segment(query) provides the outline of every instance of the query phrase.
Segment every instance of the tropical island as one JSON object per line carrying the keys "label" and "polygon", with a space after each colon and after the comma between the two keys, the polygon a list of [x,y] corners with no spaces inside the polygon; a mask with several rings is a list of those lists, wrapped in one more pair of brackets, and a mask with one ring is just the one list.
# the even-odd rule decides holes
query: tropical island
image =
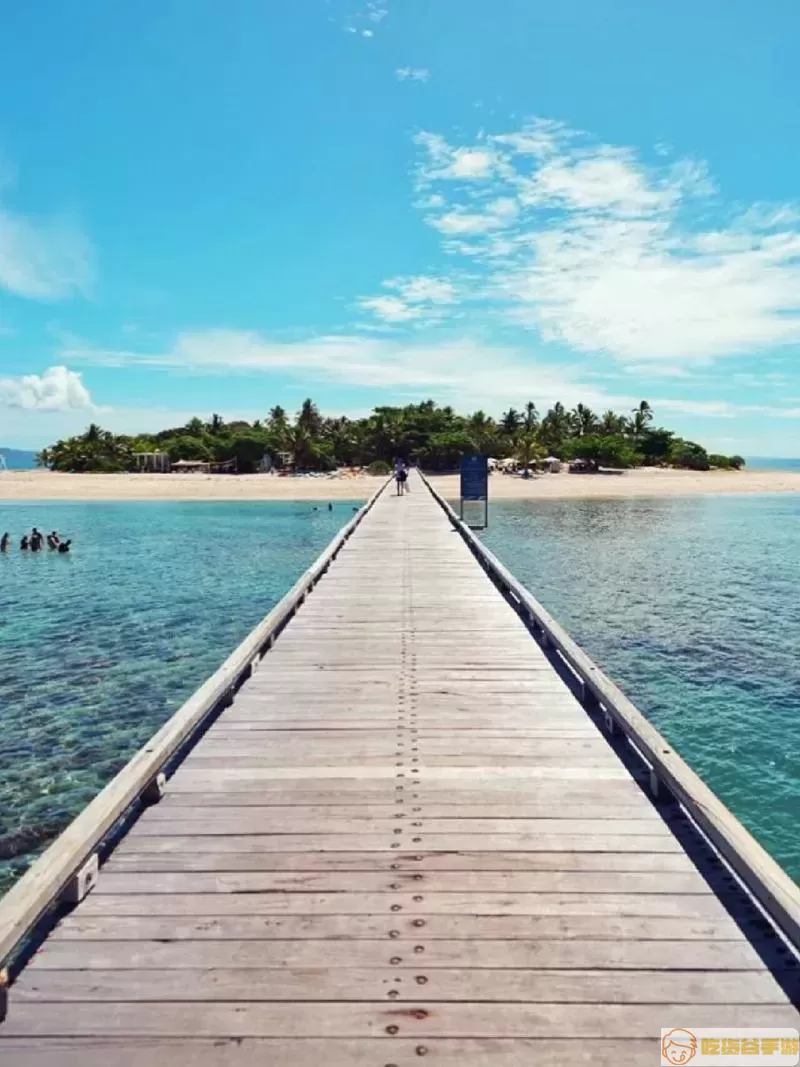
{"label": "tropical island", "polygon": [[363,468],[374,474],[386,473],[397,457],[435,472],[456,470],[462,455],[479,452],[500,460],[515,459],[523,470],[550,456],[563,461],[581,460],[586,470],[668,467],[697,471],[741,469],[743,457],[708,453],[704,447],[654,423],[652,407],[644,400],[628,414],[618,414],[609,410],[600,416],[581,403],[570,411],[558,402],[541,416],[534,402],[506,410],[498,420],[480,410],[466,416],[430,400],[402,407],[380,406],[362,419],[324,417],[311,399],[306,399],[293,419],[280,405],[272,408],[264,420],[226,422],[216,413],[207,421],[195,417],[183,426],[166,428],[154,434],[118,435],[93,424],[81,435],[59,441],[38,453],[38,464],[53,471],[114,473],[153,469],[142,461],[144,457],[162,456],[161,470],[170,470],[174,464],[208,464],[209,469],[248,474],[270,467],[322,473],[344,468]]}

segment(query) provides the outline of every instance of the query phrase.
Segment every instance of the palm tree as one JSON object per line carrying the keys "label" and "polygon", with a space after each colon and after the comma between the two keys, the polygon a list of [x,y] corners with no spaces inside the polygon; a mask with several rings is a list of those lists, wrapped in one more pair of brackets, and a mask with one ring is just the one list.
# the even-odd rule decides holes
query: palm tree
{"label": "palm tree", "polygon": [[497,431],[497,425],[493,419],[487,416],[481,409],[471,415],[467,421],[467,430],[477,449],[484,454],[490,454],[496,441]]}
{"label": "palm tree", "polygon": [[103,437],[108,435],[108,431],[103,431],[98,425],[91,422],[82,436],[82,440],[87,444],[99,442]]}
{"label": "palm tree", "polygon": [[285,441],[286,447],[292,456],[294,467],[298,469],[305,469],[313,464],[313,439],[307,428],[298,421],[294,426],[287,426]]}
{"label": "palm tree", "polygon": [[637,407],[632,411],[633,417],[631,424],[632,435],[636,440],[643,435],[653,418],[652,409],[647,401],[642,400]]}
{"label": "palm tree", "polygon": [[375,458],[390,462],[397,458],[408,459],[411,448],[411,443],[408,438],[408,429],[403,410],[386,406],[382,406],[374,409],[369,421],[369,433]]}
{"label": "palm tree", "polygon": [[217,435],[221,432],[224,426],[224,420],[219,414],[213,414],[208,425],[208,430],[210,434]]}
{"label": "palm tree", "polygon": [[597,427],[597,419],[595,414],[587,407],[580,402],[571,414],[572,421],[578,436],[585,436],[593,433]]}
{"label": "palm tree", "polygon": [[305,429],[312,438],[318,435],[322,426],[322,418],[318,408],[312,399],[308,398],[303,401],[301,409],[297,417],[297,424]]}
{"label": "palm tree", "polygon": [[512,407],[501,416],[501,427],[504,433],[510,436],[514,435],[521,425],[523,421],[523,417],[517,410]]}
{"label": "palm tree", "polygon": [[627,425],[626,417],[618,415],[610,409],[603,414],[600,423],[599,430],[602,435],[618,435],[625,432]]}
{"label": "palm tree", "polygon": [[539,424],[539,417],[538,412],[534,403],[530,401],[525,405],[525,413],[523,423],[524,431],[531,432],[536,430]]}
{"label": "palm tree", "polygon": [[515,455],[523,467],[528,467],[537,458],[541,458],[545,451],[540,444],[537,433],[533,430],[521,429],[515,441]]}
{"label": "palm tree", "polygon": [[539,434],[541,442],[552,452],[560,452],[572,431],[572,422],[569,414],[561,402],[556,402],[554,406],[549,410],[542,421]]}

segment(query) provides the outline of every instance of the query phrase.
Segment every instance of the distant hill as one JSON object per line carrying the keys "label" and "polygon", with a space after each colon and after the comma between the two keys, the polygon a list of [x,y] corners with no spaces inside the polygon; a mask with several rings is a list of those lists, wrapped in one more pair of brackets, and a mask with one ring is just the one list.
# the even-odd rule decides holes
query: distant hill
{"label": "distant hill", "polygon": [[36,465],[36,452],[20,450],[10,448],[0,447],[0,454],[4,456],[7,468],[15,470],[26,470],[33,469]]}

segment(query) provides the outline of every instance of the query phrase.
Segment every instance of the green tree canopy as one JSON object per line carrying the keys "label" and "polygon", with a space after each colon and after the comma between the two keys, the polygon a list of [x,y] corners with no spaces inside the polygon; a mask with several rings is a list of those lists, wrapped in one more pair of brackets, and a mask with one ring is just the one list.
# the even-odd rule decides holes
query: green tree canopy
{"label": "green tree canopy", "polygon": [[381,405],[361,419],[324,417],[313,399],[306,399],[294,418],[279,404],[269,408],[266,420],[225,422],[220,414],[193,418],[183,426],[131,437],[112,434],[93,422],[84,433],[43,449],[38,462],[55,470],[112,471],[136,469],[136,452],[166,451],[172,462],[183,459],[222,463],[234,460],[240,472],[256,471],[265,455],[280,465],[287,458],[299,470],[331,470],[338,466],[365,466],[376,463],[391,464],[397,459],[416,462],[433,470],[455,470],[463,455],[478,451],[496,458],[515,457],[524,465],[551,454],[563,459],[584,458],[591,466],[672,465],[704,470],[711,466],[737,469],[745,462],[739,457],[709,456],[699,444],[683,440],[668,429],[655,425],[650,403],[642,400],[629,416],[609,410],[599,417],[583,403],[569,411],[558,401],[541,415],[533,400],[509,407],[497,420],[482,409],[464,415],[431,399],[402,406]]}

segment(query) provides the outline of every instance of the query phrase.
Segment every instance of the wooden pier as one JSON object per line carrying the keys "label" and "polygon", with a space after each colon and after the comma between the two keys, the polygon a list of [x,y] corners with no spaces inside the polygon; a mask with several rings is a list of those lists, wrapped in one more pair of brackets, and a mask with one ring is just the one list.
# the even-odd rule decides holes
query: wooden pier
{"label": "wooden pier", "polygon": [[0,960],[10,961],[5,1021],[0,1026],[0,1063],[15,1067],[410,1067],[421,1062],[458,1067],[657,1064],[661,1027],[798,1026],[800,891],[648,723],[517,582],[461,527],[416,473],[402,499],[387,488],[351,524],[273,613],[0,903]]}

